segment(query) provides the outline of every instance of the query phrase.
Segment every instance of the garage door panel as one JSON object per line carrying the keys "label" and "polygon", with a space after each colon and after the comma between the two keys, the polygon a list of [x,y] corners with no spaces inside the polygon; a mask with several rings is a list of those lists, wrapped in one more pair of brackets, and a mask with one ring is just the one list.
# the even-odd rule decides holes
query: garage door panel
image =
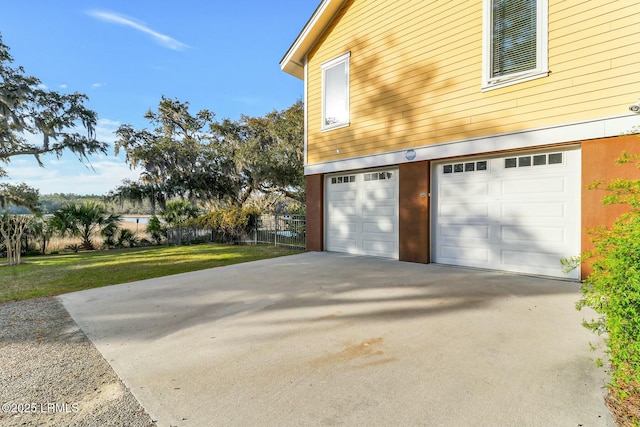
{"label": "garage door panel", "polygon": [[329,224],[328,228],[334,235],[338,236],[343,235],[341,236],[346,236],[356,232],[357,230],[357,224],[358,223],[354,222],[337,221]]}
{"label": "garage door panel", "polygon": [[566,181],[563,176],[556,177],[523,179],[504,179],[502,182],[502,191],[503,195],[512,195],[525,197],[532,194],[541,194],[548,195],[556,193],[561,195],[566,193]]}
{"label": "garage door panel", "polygon": [[439,216],[449,218],[489,218],[489,205],[486,203],[461,203],[444,203],[439,206]]}
{"label": "garage door panel", "polygon": [[332,192],[330,200],[333,202],[346,201],[352,200],[356,197],[356,193],[355,189],[351,190],[337,189],[332,188]]}
{"label": "garage door panel", "polygon": [[490,252],[487,248],[444,245],[441,248],[441,254],[442,262],[450,261],[450,263],[458,264],[452,261],[458,260],[461,256],[470,263],[465,265],[474,266],[478,266],[483,265],[489,261]]}
{"label": "garage door panel", "polygon": [[383,256],[387,257],[389,253],[393,252],[395,248],[394,244],[392,242],[384,241],[378,241],[369,239],[365,239],[363,242],[363,254]]}
{"label": "garage door panel", "polygon": [[[580,205],[581,177],[580,168],[581,156],[579,148],[545,153],[521,154],[483,159],[488,167],[484,170],[461,170],[455,174],[457,162],[466,164],[464,159],[451,164],[443,163],[434,165],[432,178],[434,191],[432,199],[433,241],[433,261],[443,263],[563,277],[578,278],[578,270],[567,275],[563,273],[559,260],[564,257],[578,255],[580,251]],[[521,162],[522,158],[531,160]]]}
{"label": "garage door panel", "polygon": [[481,239],[485,240],[489,239],[489,225],[457,224],[450,224],[445,226],[440,226],[440,235],[445,238],[454,239]]}
{"label": "garage door panel", "polygon": [[363,189],[362,193],[363,201],[365,204],[370,206],[375,205],[379,201],[392,200],[395,198],[396,194],[393,189],[383,188],[373,188],[371,189]]}
{"label": "garage door panel", "polygon": [[349,221],[353,221],[356,217],[356,209],[349,207],[343,207],[333,206],[333,217],[340,222]]}
{"label": "garage door panel", "polygon": [[[386,170],[351,174],[347,183],[331,185],[336,176],[327,176],[326,197],[327,202],[325,236],[327,250],[355,254],[381,256],[398,258],[398,192],[397,169]],[[349,187],[347,191],[343,189]]]}
{"label": "garage door panel", "polygon": [[335,237],[332,240],[332,251],[351,253],[356,253],[357,247],[357,241],[354,239],[343,239]]}
{"label": "garage door panel", "polygon": [[385,221],[383,220],[372,222],[363,222],[363,233],[374,233],[393,234],[396,232],[394,223],[390,220]]}
{"label": "garage door panel", "polygon": [[502,242],[509,243],[525,243],[533,245],[552,244],[562,244],[566,242],[566,235],[564,227],[541,227],[529,226],[525,229],[520,226],[508,226],[502,225],[500,234]]}
{"label": "garage door panel", "polygon": [[441,185],[438,192],[445,197],[479,197],[488,196],[489,192],[489,182],[469,182],[467,183],[458,181],[454,183]]}
{"label": "garage door panel", "polygon": [[396,210],[395,205],[389,204],[387,205],[382,205],[374,207],[369,207],[363,208],[362,213],[363,218],[373,218],[380,217],[395,218],[396,214]]}
{"label": "garage door panel", "polygon": [[562,219],[566,218],[567,212],[566,207],[566,203],[562,202],[549,202],[545,203],[501,203],[501,220],[516,219],[524,220],[529,219],[534,220],[544,218],[548,219],[553,218]]}
{"label": "garage door panel", "polygon": [[501,252],[502,264],[507,266],[520,267],[523,272],[534,272],[533,269],[543,269],[547,271],[555,270],[554,266],[559,263],[559,254],[555,253],[549,253],[529,251],[521,250],[522,251],[512,250],[505,250]]}

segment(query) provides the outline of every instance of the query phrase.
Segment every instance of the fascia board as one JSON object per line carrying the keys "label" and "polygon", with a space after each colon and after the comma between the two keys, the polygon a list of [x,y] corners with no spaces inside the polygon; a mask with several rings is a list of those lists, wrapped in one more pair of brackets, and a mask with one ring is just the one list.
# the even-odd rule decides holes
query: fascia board
{"label": "fascia board", "polygon": [[308,52],[320,37],[344,2],[344,0],[323,0],[317,8],[294,42],[280,61],[281,70],[300,79],[304,79],[304,67],[305,57]]}

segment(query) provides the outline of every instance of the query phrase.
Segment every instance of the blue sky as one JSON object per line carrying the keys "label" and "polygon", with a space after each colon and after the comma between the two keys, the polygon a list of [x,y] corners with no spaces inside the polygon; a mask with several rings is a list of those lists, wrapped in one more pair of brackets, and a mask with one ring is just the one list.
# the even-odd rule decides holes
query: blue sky
{"label": "blue sky", "polygon": [[[137,128],[151,127],[142,116],[150,109],[155,110],[162,95],[189,102],[192,112],[207,108],[219,118],[238,119],[240,115],[261,116],[273,110],[287,108],[303,95],[302,81],[280,71],[279,62],[319,3],[319,0],[274,1],[248,0],[223,1],[215,0],[149,1],[21,0],[3,3],[0,19],[0,32],[14,59],[14,66],[23,65],[27,74],[37,76],[47,88],[62,92],[80,92],[89,96],[88,107],[99,113],[98,140],[113,143],[113,131],[121,124],[130,124]],[[82,166],[70,152],[60,159],[46,157],[44,170],[31,157],[14,157],[7,169],[11,183],[24,182],[40,190],[41,194],[59,192],[85,194],[103,194],[116,187],[123,178],[137,178],[138,172],[129,170],[122,155],[115,158],[111,144],[109,155],[90,159],[93,169]]]}

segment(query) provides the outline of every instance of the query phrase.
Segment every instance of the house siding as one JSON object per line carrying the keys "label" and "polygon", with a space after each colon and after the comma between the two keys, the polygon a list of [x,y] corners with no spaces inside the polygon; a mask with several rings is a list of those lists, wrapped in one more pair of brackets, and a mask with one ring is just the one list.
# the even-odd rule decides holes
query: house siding
{"label": "house siding", "polygon": [[[482,2],[474,0],[436,2],[351,0],[346,2],[307,57],[307,165],[474,138],[628,114],[628,105],[636,101],[640,55],[630,55],[640,44],[640,3],[634,0],[587,2],[575,0],[557,1],[549,0],[549,76],[485,92],[481,92],[482,50]],[[351,51],[350,90],[350,127],[321,132],[322,90],[321,63]]]}

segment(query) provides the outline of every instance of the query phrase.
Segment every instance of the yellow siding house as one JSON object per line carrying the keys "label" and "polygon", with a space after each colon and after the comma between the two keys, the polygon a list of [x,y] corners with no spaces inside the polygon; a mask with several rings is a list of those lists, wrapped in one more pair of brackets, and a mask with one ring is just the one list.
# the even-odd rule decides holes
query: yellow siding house
{"label": "yellow siding house", "polygon": [[558,259],[579,254],[590,245],[585,229],[610,222],[621,211],[599,205],[600,193],[584,189],[589,182],[614,176],[638,177],[637,168],[616,166],[614,160],[624,149],[640,151],[639,137],[626,135],[640,123],[640,3],[636,0],[450,0],[446,1],[386,0],[323,0],[281,60],[282,70],[304,81],[305,107],[305,172],[307,179],[308,250],[324,250],[392,258],[422,263],[432,262],[578,279],[581,272],[562,273]]}

